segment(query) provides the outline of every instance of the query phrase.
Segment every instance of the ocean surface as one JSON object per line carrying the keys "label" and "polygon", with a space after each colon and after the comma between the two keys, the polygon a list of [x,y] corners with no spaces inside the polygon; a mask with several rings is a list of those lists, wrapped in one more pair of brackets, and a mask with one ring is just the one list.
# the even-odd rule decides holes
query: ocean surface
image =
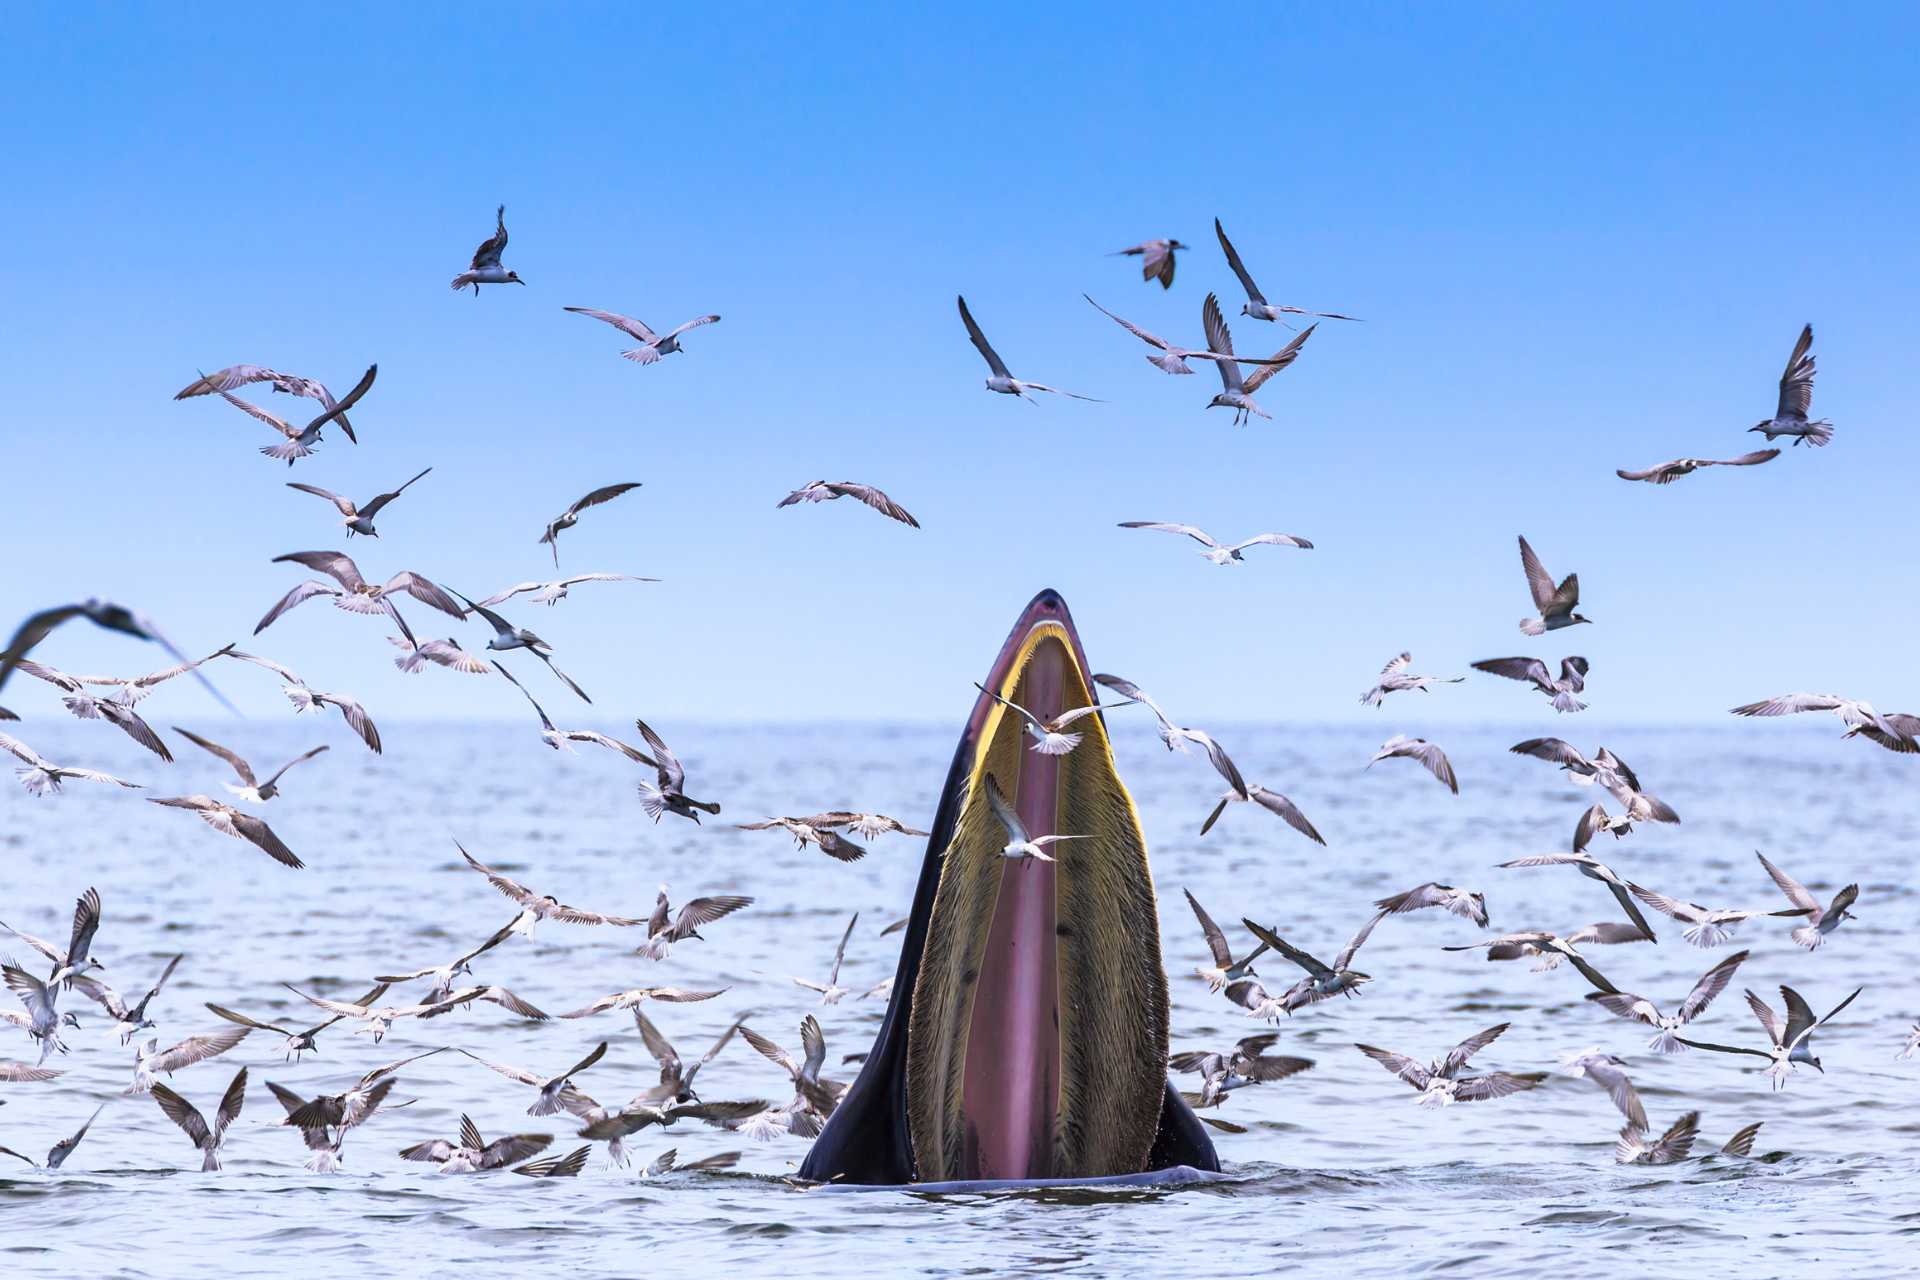
{"label": "ocean surface", "polygon": [[[395,1153],[472,1117],[483,1133],[554,1132],[553,1155],[579,1145],[566,1124],[524,1114],[533,1093],[450,1051],[405,1069],[389,1107],[347,1139],[343,1172],[316,1176],[263,1082],[274,1079],[305,1095],[343,1088],[370,1067],[443,1043],[541,1071],[558,1071],[604,1038],[611,1049],[578,1085],[612,1103],[653,1084],[656,1071],[627,1014],[533,1024],[491,1005],[393,1030],[379,1046],[336,1026],[298,1066],[264,1032],[170,1083],[208,1114],[239,1064],[253,1085],[215,1175],[149,1098],[121,1098],[133,1059],[87,1001],[58,1081],[0,1086],[0,1143],[38,1156],[106,1102],[89,1136],[58,1173],[0,1159],[0,1276],[759,1275],[1469,1274],[1907,1275],[1920,1240],[1920,1062],[1895,1061],[1920,1007],[1914,878],[1920,823],[1920,760],[1845,741],[1829,717],[1688,731],[1610,726],[1593,711],[1521,728],[1434,731],[1462,780],[1457,798],[1407,760],[1362,768],[1390,732],[1420,732],[1413,694],[1390,699],[1375,728],[1215,727],[1249,777],[1291,795],[1331,842],[1323,851],[1250,806],[1235,806],[1204,841],[1195,833],[1220,788],[1201,758],[1168,755],[1139,715],[1109,720],[1152,850],[1177,1049],[1222,1047],[1261,1029],[1192,975],[1207,953],[1180,889],[1189,887],[1240,943],[1243,913],[1330,959],[1383,896],[1432,878],[1485,891],[1495,930],[1575,927],[1622,916],[1603,887],[1566,868],[1494,870],[1496,861],[1564,848],[1590,793],[1504,748],[1535,733],[1614,748],[1685,821],[1595,843],[1603,861],[1668,895],[1731,908],[1785,905],[1753,857],[1758,848],[1823,897],[1857,879],[1857,916],[1815,954],[1793,945],[1786,920],[1749,921],[1729,947],[1700,951],[1659,915],[1661,943],[1587,950],[1616,985],[1674,1004],[1713,962],[1745,946],[1753,955],[1694,1031],[1710,1041],[1760,1042],[1740,991],[1794,984],[1821,1013],[1863,983],[1866,991],[1815,1039],[1826,1074],[1802,1068],[1778,1094],[1745,1059],[1695,1052],[1667,1060],[1644,1049],[1650,1032],[1589,1005],[1580,976],[1439,950],[1483,936],[1470,922],[1434,911],[1384,921],[1356,962],[1375,979],[1358,999],[1320,1003],[1283,1022],[1278,1052],[1312,1057],[1310,1073],[1235,1094],[1220,1112],[1251,1132],[1216,1136],[1228,1180],[1179,1190],[1073,1189],[945,1196],[807,1191],[789,1182],[807,1142],[755,1143],[690,1122],[638,1136],[635,1170],[594,1159],[577,1181],[442,1175]],[[75,895],[97,885],[106,911],[95,949],[115,986],[138,995],[175,952],[187,957],[154,1006],[162,1042],[222,1027],[204,1001],[306,1026],[318,1014],[280,984],[353,999],[375,973],[445,961],[506,922],[511,906],[459,860],[453,841],[539,890],[588,909],[645,916],[662,881],[675,897],[746,892],[757,902],[655,964],[633,954],[634,930],[545,924],[477,961],[477,974],[554,1013],[636,984],[728,987],[717,1001],[648,1007],[684,1055],[697,1056],[736,1015],[790,1047],[809,1009],[825,1026],[831,1063],[870,1046],[884,999],[821,1007],[791,977],[823,978],[849,914],[859,911],[842,981],[858,994],[892,974],[898,938],[878,935],[907,909],[924,842],[884,836],[864,861],[843,866],[773,833],[647,820],[634,799],[634,767],[609,751],[552,754],[523,725],[382,725],[388,753],[373,757],[330,714],[297,720],[185,721],[268,768],[321,741],[333,751],[291,772],[264,814],[309,867],[298,873],[143,796],[219,791],[219,763],[181,742],[170,768],[102,725],[43,715],[7,728],[59,762],[85,762],[152,785],[144,794],[77,782],[45,800],[0,788],[0,918],[64,941]],[[850,806],[929,825],[965,705],[949,727],[662,728],[727,820]],[[1626,1056],[1656,1131],[1698,1108],[1703,1156],[1748,1122],[1764,1121],[1752,1160],[1717,1157],[1650,1169],[1613,1162],[1620,1117],[1597,1086],[1557,1073],[1560,1055],[1592,1045]],[[1359,1040],[1427,1058],[1502,1020],[1513,1025],[1474,1065],[1557,1074],[1535,1092],[1435,1110],[1353,1046]],[[703,1097],[788,1099],[785,1074],[736,1039],[699,1078]],[[671,1145],[687,1160],[738,1149],[736,1170],[642,1179],[636,1169]],[[0,1058],[34,1058],[24,1033],[0,1025]],[[1294,976],[1270,958],[1260,973],[1276,992]]]}

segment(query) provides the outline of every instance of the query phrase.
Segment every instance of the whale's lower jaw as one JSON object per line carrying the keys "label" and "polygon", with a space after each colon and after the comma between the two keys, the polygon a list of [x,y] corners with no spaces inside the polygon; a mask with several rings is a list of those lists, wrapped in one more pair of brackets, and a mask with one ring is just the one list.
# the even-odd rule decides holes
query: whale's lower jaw
{"label": "whale's lower jaw", "polygon": [[[1118,775],[1098,716],[1076,722],[1085,739],[1066,757],[1031,752],[1020,716],[982,694],[962,736],[931,838],[887,1018],[866,1065],[802,1167],[803,1177],[873,1183],[1109,1177],[1179,1164],[1217,1168],[1210,1142],[1167,1083],[1168,1001],[1154,893],[1138,816]],[[1027,606],[984,685],[1044,717],[1093,701],[1088,668],[1062,601],[1049,591]],[[987,802],[987,777],[992,776],[1032,834],[1086,836],[1051,846],[1056,862],[1005,858],[1006,835]]]}

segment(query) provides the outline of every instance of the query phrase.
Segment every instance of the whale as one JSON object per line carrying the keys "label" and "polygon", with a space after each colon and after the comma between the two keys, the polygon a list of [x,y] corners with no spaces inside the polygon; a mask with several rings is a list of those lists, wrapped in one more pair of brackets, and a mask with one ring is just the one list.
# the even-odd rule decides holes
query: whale
{"label": "whale", "polygon": [[[962,729],[933,820],[885,1016],[860,1072],[834,1109],[798,1172],[803,1181],[853,1187],[1005,1187],[1095,1180],[1176,1183],[1219,1172],[1218,1157],[1204,1127],[1168,1079],[1169,990],[1160,950],[1157,904],[1140,817],[1117,771],[1102,714],[1078,720],[1081,742],[1065,756],[1034,752],[1021,715],[990,696],[996,693],[1044,719],[1095,702],[1090,666],[1063,597],[1044,589],[1023,609],[989,669]],[[1031,833],[1081,836],[1051,846],[1054,862],[1004,857],[1007,836],[987,801],[991,777]]]}

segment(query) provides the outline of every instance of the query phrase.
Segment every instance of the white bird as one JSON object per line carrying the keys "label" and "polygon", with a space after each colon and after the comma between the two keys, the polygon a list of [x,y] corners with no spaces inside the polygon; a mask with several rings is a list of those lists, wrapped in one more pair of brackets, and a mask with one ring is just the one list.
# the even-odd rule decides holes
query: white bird
{"label": "white bird", "polygon": [[460,621],[467,614],[446,591],[419,573],[401,571],[379,586],[367,582],[351,558],[337,551],[303,551],[274,557],[272,563],[294,562],[334,579],[332,584],[310,579],[298,584],[271,607],[252,632],[257,635],[287,611],[317,596],[330,596],[337,608],[354,613],[398,615],[389,596],[401,592]]}
{"label": "white bird", "polygon": [[347,695],[315,690],[290,670],[268,659],[237,651],[229,651],[227,656],[259,666],[274,672],[282,678],[282,691],[293,705],[296,714],[332,706],[337,709],[348,726],[375,755],[382,753],[382,743],[376,726],[358,701]]}
{"label": "white bird", "polygon": [[1578,574],[1570,574],[1556,586],[1524,536],[1520,536],[1518,540],[1523,569],[1532,598],[1539,613],[1538,617],[1524,619],[1518,624],[1521,631],[1531,636],[1592,621],[1577,612],[1580,592]]}
{"label": "white bird", "polygon": [[1323,318],[1353,321],[1360,319],[1347,315],[1304,310],[1300,308],[1269,303],[1260,292],[1225,232],[1220,220],[1216,217],[1215,223],[1217,237],[1230,266],[1248,295],[1248,302],[1243,306],[1241,314],[1260,320],[1279,321],[1282,315],[1307,315]]}
{"label": "white bird", "polygon": [[1454,1103],[1496,1099],[1534,1088],[1546,1079],[1546,1073],[1512,1073],[1495,1071],[1476,1076],[1460,1074],[1471,1057],[1500,1036],[1511,1024],[1502,1023],[1473,1034],[1442,1056],[1424,1065],[1405,1055],[1364,1044],[1354,1046],[1419,1092],[1418,1106],[1447,1106]]}
{"label": "white bird", "polygon": [[1197,372],[1185,363],[1187,359],[1196,358],[1213,361],[1233,361],[1240,364],[1265,365],[1276,363],[1278,358],[1259,358],[1225,355],[1209,350],[1195,350],[1177,346],[1143,329],[1107,310],[1087,295],[1083,295],[1089,303],[1141,340],[1157,350],[1159,354],[1142,357],[1154,366],[1171,375],[1188,375]]}
{"label": "white bird", "polygon": [[371,366],[344,398],[332,404],[302,427],[298,427],[257,405],[222,390],[217,392],[223,400],[275,430],[285,438],[278,444],[261,448],[262,455],[291,464],[312,454],[314,446],[321,442],[321,429],[328,423],[340,418],[370,389],[377,375],[377,364]]}
{"label": "white bird", "polygon": [[59,1141],[49,1150],[44,1165],[21,1153],[5,1147],[0,1147],[0,1154],[9,1155],[21,1160],[32,1166],[53,1169],[59,1169],[82,1140],[105,1106],[103,1102],[90,1116],[76,1133]]}
{"label": "white bird", "polygon": [[1699,1111],[1686,1112],[1656,1140],[1651,1140],[1644,1123],[1637,1126],[1630,1121],[1620,1132],[1615,1145],[1615,1160],[1622,1164],[1664,1165],[1679,1162],[1688,1156],[1697,1137],[1699,1121]]}
{"label": "white bird", "polygon": [[307,1001],[328,1012],[364,1023],[353,1033],[369,1035],[374,1043],[380,1043],[394,1022],[407,1018],[425,1019],[444,1015],[463,1005],[478,1001],[493,1003],[523,1018],[534,1021],[547,1021],[549,1016],[507,989],[496,985],[467,987],[451,992],[441,999],[406,1005],[375,1006],[369,1003],[336,1001],[312,996],[288,984],[283,984]]}
{"label": "white bird", "polygon": [[0,928],[5,928],[51,962],[54,966],[45,981],[49,987],[57,985],[63,990],[70,989],[78,975],[106,967],[90,953],[92,942],[99,929],[102,916],[102,901],[97,889],[90,887],[76,900],[68,943],[64,950],[50,942],[0,921]]}
{"label": "white bird", "polygon": [[1715,909],[1677,899],[1649,890],[1629,881],[1628,889],[1645,904],[1670,917],[1689,926],[1682,935],[1690,944],[1703,948],[1711,948],[1731,939],[1735,926],[1749,919],[1765,916],[1782,917],[1801,917],[1812,914],[1806,906],[1771,912],[1752,910]]}
{"label": "white bird", "polygon": [[1383,914],[1403,914],[1430,908],[1441,908],[1452,914],[1471,920],[1483,928],[1489,920],[1484,894],[1431,881],[1402,893],[1377,900],[1373,906]]}
{"label": "white bird", "polygon": [[487,642],[486,648],[499,653],[523,648],[540,659],[559,680],[584,701],[591,703],[591,699],[577,683],[551,662],[552,647],[536,634],[527,629],[511,625],[502,617],[485,606],[473,603],[462,596],[469,609],[477,613],[494,629],[495,636]]}
{"label": "white bird", "polygon": [[120,994],[105,983],[90,976],[76,975],[72,980],[73,987],[100,1005],[113,1018],[123,1046],[129,1043],[133,1036],[156,1025],[147,1015],[148,1006],[158,995],[182,960],[184,955],[176,954],[169,961],[160,975],[137,1003],[128,1005]]}
{"label": "white bird", "polygon": [[851,989],[839,986],[838,981],[848,941],[858,920],[859,912],[854,912],[836,950],[828,980],[825,984],[797,977],[792,979],[797,986],[821,993],[821,1005],[837,1004]]}
{"label": "white bird", "polygon": [[87,683],[113,683],[110,678],[73,676],[28,659],[19,662],[17,667],[22,673],[47,682],[62,690],[62,705],[77,718],[103,720],[124,732],[137,743],[169,762],[174,758],[149,724],[133,708],[131,698],[115,699],[95,694],[86,688]]}
{"label": "white bird", "polygon": [[197,1149],[203,1153],[202,1172],[218,1171],[221,1167],[218,1154],[227,1130],[242,1111],[248,1079],[248,1069],[243,1066],[232,1079],[219,1102],[211,1127],[197,1108],[164,1084],[156,1083],[150,1086],[151,1094],[163,1113],[182,1129]]}
{"label": "white bird", "polygon": [[1779,395],[1775,416],[1747,430],[1764,433],[1769,442],[1781,436],[1792,436],[1794,445],[1806,444],[1815,447],[1824,447],[1832,439],[1834,428],[1828,420],[1810,421],[1808,417],[1817,361],[1810,351],[1812,340],[1811,324],[1806,324],[1799,336],[1779,382]]}
{"label": "white bird", "polygon": [[1459,788],[1453,767],[1443,751],[1425,739],[1395,735],[1388,739],[1369,761],[1367,768],[1383,760],[1394,758],[1408,758],[1418,762],[1457,795]]}
{"label": "white bird", "polygon": [[531,602],[551,606],[568,597],[570,587],[584,582],[609,581],[659,582],[661,579],[614,573],[597,572],[570,576],[562,579],[540,582],[523,582],[479,601],[479,605],[490,606],[499,604],[518,594],[532,593]]}
{"label": "white bird", "polygon": [[1473,669],[1510,679],[1531,683],[1537,690],[1549,698],[1554,709],[1562,713],[1579,712],[1587,707],[1573,695],[1584,691],[1584,680],[1590,669],[1587,659],[1581,656],[1568,656],[1562,658],[1559,679],[1553,679],[1543,659],[1528,657],[1511,657],[1478,661],[1470,664]]}
{"label": "white bird", "polygon": [[1850,1005],[1865,987],[1858,987],[1827,1014],[1816,1020],[1807,1002],[1792,988],[1782,985],[1780,989],[1786,1011],[1784,1025],[1766,1002],[1749,989],[1746,993],[1747,1002],[1770,1039],[1770,1047],[1763,1050],[1682,1039],[1682,1043],[1697,1049],[1758,1057],[1770,1060],[1765,1072],[1776,1090],[1783,1088],[1797,1063],[1805,1063],[1824,1073],[1819,1059],[1811,1052],[1811,1033]]}
{"label": "white bird", "polygon": [[[736,829],[747,831],[781,829],[795,839],[797,848],[812,844],[830,857],[843,862],[857,861],[867,855],[865,847],[842,835],[830,826],[810,819],[782,815],[750,823],[735,824]],[[833,815],[819,815],[827,819]]]}
{"label": "white bird", "polygon": [[1762,701],[1743,705],[1732,709],[1732,714],[1749,717],[1774,717],[1803,712],[1832,711],[1845,727],[1844,739],[1861,735],[1895,752],[1910,753],[1920,749],[1920,719],[1900,714],[1884,715],[1866,701],[1827,694],[1792,693]]}
{"label": "white bird", "polygon": [[573,503],[564,511],[547,524],[537,543],[550,545],[556,569],[557,567],[557,540],[560,533],[575,526],[584,511],[612,500],[634,489],[642,487],[642,482],[622,482],[597,488]]}
{"label": "white bird", "polygon": [[609,1047],[604,1040],[579,1061],[565,1071],[551,1076],[546,1076],[521,1068],[489,1061],[462,1048],[460,1052],[504,1076],[535,1088],[540,1093],[526,1113],[533,1116],[553,1115],[564,1110],[571,1111],[570,1103],[577,1094],[572,1087],[572,1078],[599,1062]]}
{"label": "white bird", "polygon": [[675,943],[691,939],[704,940],[698,929],[750,905],[755,901],[752,897],[736,895],[715,895],[698,897],[684,904],[676,914],[672,911],[667,884],[659,887],[655,905],[646,924],[647,940],[636,952],[656,961],[665,959]]}
{"label": "white bird", "polygon": [[1530,856],[1495,864],[1500,869],[1526,868],[1550,866],[1573,866],[1584,876],[1606,885],[1621,908],[1626,912],[1636,929],[1650,941],[1657,941],[1656,935],[1630,894],[1628,882],[1605,864],[1587,854],[1577,852]]}
{"label": "white bird", "polygon": [[454,991],[453,983],[457,977],[472,974],[471,961],[508,940],[516,931],[510,923],[499,929],[485,940],[447,962],[418,969],[406,973],[375,976],[375,981],[384,984],[394,984],[423,979],[433,979],[426,998],[428,1003],[438,1003],[446,1001]]}
{"label": "white bird", "polygon": [[1050,845],[1065,840],[1091,838],[1084,835],[1047,834],[1036,837],[1030,835],[1014,807],[1006,799],[993,776],[989,774],[986,780],[987,796],[991,810],[1004,829],[1007,836],[1007,842],[1001,851],[1004,856],[1016,860],[1032,858],[1045,862],[1056,861],[1044,851]]}
{"label": "white bird", "polygon": [[1684,1052],[1685,1046],[1676,1033],[1700,1016],[1729,983],[1736,970],[1750,956],[1748,951],[1740,951],[1719,962],[1700,978],[1674,1012],[1666,1013],[1646,997],[1623,991],[1597,991],[1586,994],[1587,999],[1619,1017],[1644,1023],[1658,1031],[1647,1047],[1657,1053],[1668,1055]]}
{"label": "white bird", "polygon": [[1311,550],[1314,544],[1307,539],[1293,535],[1277,533],[1262,533],[1231,545],[1222,544],[1203,529],[1186,524],[1144,521],[1119,522],[1118,527],[1159,531],[1189,537],[1202,544],[1202,550],[1198,554],[1221,566],[1245,561],[1241,553],[1247,548],[1258,545],[1279,545]]}
{"label": "white bird", "polygon": [[[221,392],[234,391],[244,386],[262,382],[271,382],[273,391],[315,400],[325,409],[334,409],[339,403],[326,387],[318,381],[260,366],[242,364],[232,366],[201,376],[173,396],[177,400]],[[349,440],[357,444],[357,438],[345,413],[341,412],[335,418]]]}
{"label": "white bird", "polygon": [[498,206],[496,231],[475,250],[469,269],[452,278],[451,286],[456,292],[471,285],[477,298],[480,284],[525,283],[516,272],[504,269],[501,264],[501,256],[510,238],[504,223],[504,204]]}
{"label": "white bird", "polygon": [[1043,384],[1016,379],[989,343],[971,315],[963,295],[957,298],[959,311],[972,342],[989,366],[990,375],[985,384],[988,390],[1001,394],[1014,395],[1035,404],[1028,391],[1041,391],[1097,403],[1095,399]]}
{"label": "white bird", "polygon": [[1261,942],[1245,956],[1236,962],[1224,933],[1201,906],[1189,890],[1183,890],[1191,908],[1203,932],[1214,964],[1196,968],[1197,975],[1207,982],[1210,991],[1218,993],[1232,983],[1238,982],[1254,974],[1253,961],[1270,949],[1267,943]]}
{"label": "white bird", "polygon": [[1209,832],[1229,805],[1241,801],[1251,802],[1279,817],[1301,834],[1323,846],[1327,843],[1299,808],[1286,795],[1270,790],[1259,784],[1246,784],[1244,796],[1231,790],[1223,794],[1201,827],[1199,834],[1203,836]]}
{"label": "white bird", "polygon": [[125,781],[101,771],[57,765],[47,761],[25,744],[5,733],[0,733],[0,749],[12,754],[27,767],[15,770],[29,794],[37,796],[50,792],[59,793],[64,780],[73,779],[113,784],[126,788],[138,788],[144,785]]}
{"label": "white bird", "polygon": [[397,498],[409,487],[432,470],[429,466],[393,491],[380,494],[362,506],[350,499],[317,486],[296,482],[289,482],[287,487],[320,497],[332,503],[342,516],[342,524],[351,538],[355,533],[371,537],[378,536],[373,520],[380,510]]}
{"label": "white bird", "polygon": [[200,794],[181,797],[150,798],[149,803],[192,811],[214,830],[250,842],[281,864],[293,869],[300,869],[305,865],[259,817],[239,811],[233,806]]}
{"label": "white bird", "polygon": [[1235,425],[1244,425],[1250,416],[1255,415],[1271,420],[1272,416],[1257,405],[1251,397],[1273,376],[1293,363],[1301,348],[1318,326],[1314,324],[1299,333],[1250,375],[1242,376],[1235,355],[1230,331],[1222,315],[1215,295],[1209,293],[1203,303],[1203,326],[1209,350],[1220,358],[1214,362],[1223,384],[1222,392],[1214,396],[1207,407],[1229,407],[1235,410]]}
{"label": "white bird", "polygon": [[486,675],[496,666],[462,649],[455,638],[418,642],[402,621],[403,637],[389,636],[388,640],[404,652],[395,657],[394,664],[400,671],[411,674],[419,673],[428,662],[464,674]]}
{"label": "white bird", "polygon": [[148,1093],[160,1075],[171,1075],[177,1071],[221,1055],[238,1045],[251,1031],[250,1027],[238,1026],[203,1035],[190,1036],[164,1050],[160,1050],[158,1039],[150,1039],[136,1050],[134,1082],[123,1092],[128,1095]]}
{"label": "white bird", "polygon": [[995,701],[1019,714],[1025,722],[1023,732],[1034,740],[1029,749],[1041,755],[1063,756],[1072,752],[1082,741],[1085,733],[1066,733],[1067,727],[1088,716],[1125,704],[1090,704],[1065,710],[1053,717],[1043,720],[1021,706],[975,682],[975,687]]}
{"label": "white bird", "polygon": [[550,919],[565,923],[593,926],[635,927],[645,923],[642,919],[607,915],[562,904],[551,895],[540,895],[504,874],[478,861],[455,841],[464,860],[472,869],[484,875],[499,892],[521,908],[520,915],[507,927],[530,938],[538,921]]}
{"label": "white bird", "polygon": [[1159,280],[1164,290],[1170,288],[1175,276],[1175,251],[1189,249],[1189,246],[1172,237],[1149,240],[1113,253],[1107,256],[1142,256],[1142,281]]}
{"label": "white bird", "polygon": [[1771,878],[1793,905],[1797,913],[1806,915],[1808,923],[1791,931],[1793,941],[1811,951],[1823,945],[1827,936],[1837,929],[1844,920],[1853,918],[1849,909],[1859,895],[1858,884],[1850,884],[1841,889],[1828,905],[1822,906],[1805,887],[1756,851],[1756,855]]}
{"label": "white bird", "polygon": [[817,480],[791,492],[776,505],[781,508],[800,503],[816,503],[846,497],[852,497],[895,520],[915,528],[920,527],[918,521],[903,507],[896,503],[882,491],[872,486],[849,481],[835,482]]}
{"label": "white bird", "polygon": [[223,783],[224,788],[237,797],[250,803],[264,803],[279,795],[278,780],[291,768],[329,750],[329,746],[323,745],[313,748],[285,764],[263,783],[259,782],[253,769],[247,761],[229,749],[175,725],[173,731],[208,752],[224,760],[231,766],[243,785]]}
{"label": "white bird", "polygon": [[539,736],[544,743],[555,750],[573,753],[572,742],[587,742],[605,746],[620,752],[631,760],[651,768],[657,768],[657,763],[650,756],[627,744],[596,731],[584,730],[562,730],[557,727],[538,702],[503,665],[496,661],[492,665],[495,670],[521,691],[538,715],[542,727]]}
{"label": "white bird", "polygon": [[1648,482],[1657,485],[1665,485],[1700,468],[1718,466],[1751,466],[1766,463],[1779,455],[1779,449],[1766,449],[1747,453],[1735,458],[1724,460],[1689,458],[1676,459],[1645,470],[1633,471],[1617,468],[1616,475],[1625,480]]}
{"label": "white bird", "polygon": [[1382,706],[1388,693],[1411,690],[1428,691],[1433,684],[1464,682],[1464,677],[1444,678],[1409,674],[1407,670],[1411,662],[1411,651],[1403,651],[1384,666],[1375,685],[1362,695],[1360,701],[1365,705]]}
{"label": "white bird", "polygon": [[62,1027],[79,1028],[78,1019],[70,1012],[63,1014],[57,1010],[58,984],[45,982],[22,969],[9,958],[0,968],[0,978],[21,1002],[25,1010],[24,1018],[9,1012],[5,1022],[22,1022],[32,1039],[40,1044],[39,1062],[43,1064],[53,1052],[65,1053],[69,1051],[60,1034]]}
{"label": "white bird", "polygon": [[412,1145],[398,1152],[403,1160],[436,1163],[440,1173],[484,1172],[505,1167],[540,1153],[553,1141],[552,1135],[530,1133],[512,1134],[487,1142],[469,1117],[464,1114],[460,1117],[459,1142],[437,1139]]}
{"label": "white bird", "polygon": [[722,318],[717,314],[704,315],[684,323],[664,335],[657,334],[641,321],[615,313],[588,308],[568,306],[563,310],[597,319],[609,324],[638,341],[642,345],[621,352],[622,357],[642,365],[654,364],[664,355],[685,352],[679,340],[681,335],[695,328],[717,322]]}
{"label": "white bird", "polygon": [[1645,1111],[1637,1091],[1623,1069],[1626,1064],[1623,1059],[1594,1047],[1563,1055],[1561,1061],[1566,1073],[1576,1078],[1587,1078],[1605,1090],[1627,1121],[1630,1128],[1645,1130],[1647,1123]]}

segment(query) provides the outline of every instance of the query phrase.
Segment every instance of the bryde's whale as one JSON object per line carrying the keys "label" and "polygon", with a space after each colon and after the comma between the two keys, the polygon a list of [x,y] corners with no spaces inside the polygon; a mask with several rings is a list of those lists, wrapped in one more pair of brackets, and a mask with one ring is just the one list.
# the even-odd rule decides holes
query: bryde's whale
{"label": "bryde's whale", "polygon": [[[860,1185],[934,1184],[1105,1179],[1180,1169],[1218,1171],[1218,1158],[1200,1122],[1168,1080],[1169,998],[1147,851],[1137,812],[1116,770],[1101,716],[1084,718],[1085,737],[1070,754],[1055,757],[1028,750],[1020,716],[988,695],[996,693],[1045,718],[1094,702],[1089,666],[1063,598],[1048,589],[1028,603],[993,663],[961,734],[932,828],[885,1018],[867,1060],[800,1168],[802,1179]],[[1087,836],[1055,846],[1056,862],[1003,857],[1007,836],[988,806],[986,778],[992,776],[1031,833]]]}

